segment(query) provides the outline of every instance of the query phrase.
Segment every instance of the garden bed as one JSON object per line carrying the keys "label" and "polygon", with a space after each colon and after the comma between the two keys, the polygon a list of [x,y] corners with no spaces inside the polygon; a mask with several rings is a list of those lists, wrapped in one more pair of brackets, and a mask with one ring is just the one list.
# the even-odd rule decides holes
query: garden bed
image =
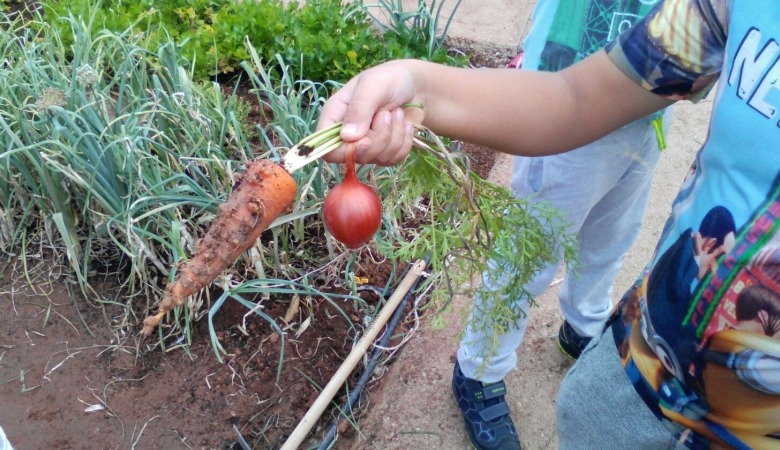
{"label": "garden bed", "polygon": [[[0,294],[0,302],[6,306],[0,314],[0,376],[0,423],[17,448],[241,448],[237,441],[239,432],[253,449],[278,449],[345,359],[358,337],[355,330],[365,325],[368,315],[349,301],[338,304],[349,320],[322,298],[312,298],[301,305],[294,322],[308,321],[308,326],[299,334],[288,332],[281,372],[277,373],[281,348],[278,334],[264,321],[235,302],[226,302],[214,319],[214,328],[226,355],[219,362],[212,347],[205,318],[198,321],[192,331],[192,346],[164,351],[137,336],[137,329],[128,328],[125,335],[108,335],[101,311],[88,306],[73,280],[58,277],[45,262],[34,268],[7,273]],[[389,261],[380,264],[364,258],[355,274],[372,285],[384,286],[392,275]],[[291,297],[280,297],[264,302],[264,313],[281,323],[290,310]],[[488,174],[493,162],[491,150],[470,146],[465,149],[475,155],[475,168]],[[315,443],[338,409],[331,407],[312,434]],[[375,388],[392,357],[385,356],[366,390]],[[368,288],[360,295],[368,305],[379,305],[379,294]],[[388,346],[396,345],[414,323],[402,323]],[[108,278],[99,283],[101,289],[110,292],[118,283],[118,279]],[[339,427],[345,437],[357,432],[350,424]],[[356,409],[357,418],[370,403],[364,400]],[[362,365],[351,376],[349,386],[361,375]],[[345,390],[336,399],[342,403]]]}
{"label": "garden bed", "polygon": [[[165,347],[139,337],[137,323],[125,323],[128,317],[124,306],[114,309],[108,304],[96,309],[84,295],[69,269],[51,260],[44,247],[25,264],[13,254],[0,274],[4,277],[0,297],[6,307],[0,315],[0,423],[17,448],[239,448],[239,434],[251,448],[279,448],[344,360],[380,303],[383,288],[396,285],[408,261],[378,260],[366,251],[359,254],[353,268],[355,278],[361,280],[360,301],[333,301],[312,295],[299,299],[286,295],[247,299],[262,305],[263,313],[285,328],[285,345],[272,325],[237,302],[227,301],[213,318],[213,329],[223,350],[217,358],[203,306],[190,331],[191,345],[183,345],[185,339],[164,341]],[[97,267],[89,282],[101,297],[128,301],[122,287],[128,274],[122,267]],[[461,150],[470,157],[472,171],[486,179],[496,157],[492,150],[463,143]],[[471,56],[475,66],[498,66],[512,56],[495,49],[474,53],[467,42],[452,44]],[[247,95],[252,87],[245,81],[236,90],[250,106],[249,120],[260,120],[257,96]],[[338,410],[331,406],[315,429],[310,442],[316,442]],[[402,322],[389,346],[397,346],[418,323]],[[394,356],[386,354],[368,386],[369,390],[383,381],[381,375]],[[309,236],[311,248],[326,248],[325,236],[315,233]],[[348,423],[339,428],[343,436],[355,433],[357,428]],[[343,286],[320,286],[324,292],[338,292]],[[352,376],[347,385],[353,386],[362,366]],[[361,402],[354,417],[359,417],[367,402]],[[212,302],[221,293],[214,289],[209,297]],[[346,392],[342,390],[336,401],[340,404]],[[413,220],[403,226],[415,227]],[[234,88],[226,79],[227,90]]]}
{"label": "garden bed", "polygon": [[[219,362],[212,346],[205,317],[192,329],[192,346],[164,351],[137,336],[137,329],[129,328],[123,336],[105,334],[105,320],[99,310],[88,306],[74,281],[58,277],[46,262],[37,267],[6,274],[0,300],[5,307],[0,315],[0,383],[0,423],[17,448],[239,448],[238,432],[253,449],[278,449],[343,362],[358,337],[355,330],[365,325],[368,315],[349,301],[338,304],[350,320],[322,298],[313,298],[301,305],[294,322],[309,321],[302,333],[288,332],[281,372],[277,373],[281,348],[278,334],[263,320],[236,303],[227,302],[215,317],[214,326],[226,356]],[[392,275],[389,261],[379,264],[365,257],[355,274],[374,286],[385,286]],[[487,176],[494,160],[492,150],[466,145],[463,150],[474,156],[474,169]],[[280,322],[290,312],[291,298],[281,296],[265,303],[264,313]],[[374,389],[393,357],[385,356],[365,390]],[[312,434],[315,443],[338,409],[331,407]],[[414,323],[402,323],[388,346],[395,347]],[[379,305],[379,295],[369,288],[360,295],[368,305]],[[99,285],[108,292],[119,284],[116,278],[106,278]],[[345,437],[357,430],[347,423],[338,429]],[[356,409],[356,418],[371,404],[365,398]],[[361,374],[362,364],[349,379],[350,387]],[[343,389],[337,399],[340,404],[346,393]]]}

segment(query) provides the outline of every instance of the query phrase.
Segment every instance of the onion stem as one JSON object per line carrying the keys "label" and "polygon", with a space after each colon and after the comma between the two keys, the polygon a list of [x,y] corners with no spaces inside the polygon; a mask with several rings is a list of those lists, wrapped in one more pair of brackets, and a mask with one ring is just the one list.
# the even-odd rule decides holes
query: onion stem
{"label": "onion stem", "polygon": [[[289,150],[283,158],[283,166],[291,173],[337,149],[343,144],[340,133],[342,122],[337,122],[304,138]],[[422,125],[414,124],[416,131],[413,143],[414,147],[426,150],[442,156],[450,153],[439,138]]]}

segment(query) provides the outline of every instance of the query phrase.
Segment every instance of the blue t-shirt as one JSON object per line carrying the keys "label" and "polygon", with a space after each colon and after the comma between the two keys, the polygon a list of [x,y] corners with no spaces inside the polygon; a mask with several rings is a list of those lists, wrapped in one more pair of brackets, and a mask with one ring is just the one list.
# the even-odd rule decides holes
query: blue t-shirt
{"label": "blue t-shirt", "polygon": [[652,92],[672,98],[696,98],[719,80],[708,136],[681,188],[651,263],[618,305],[613,331],[623,365],[638,393],[658,417],[690,448],[780,448],[780,233],[780,43],[780,4],[775,0],[665,0],[640,23],[606,47],[611,59],[630,77]]}

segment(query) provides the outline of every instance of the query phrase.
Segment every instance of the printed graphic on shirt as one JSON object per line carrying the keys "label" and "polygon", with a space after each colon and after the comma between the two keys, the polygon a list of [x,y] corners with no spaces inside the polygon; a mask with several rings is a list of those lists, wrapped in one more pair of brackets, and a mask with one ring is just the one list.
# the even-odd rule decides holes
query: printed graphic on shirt
{"label": "printed graphic on shirt", "polygon": [[[728,78],[728,83],[736,86],[737,96],[747,102],[750,107],[765,117],[771,119],[776,117],[778,108],[778,82],[780,78],[780,61],[778,57],[780,53],[780,44],[773,39],[767,40],[761,30],[753,28],[748,32],[738,45],[732,68]],[[774,103],[770,97],[774,97]]]}
{"label": "printed graphic on shirt", "polygon": [[558,71],[603,48],[605,44],[640,21],[660,0],[593,0],[589,1],[575,0],[560,0],[547,41],[542,52],[539,69],[543,71]]}
{"label": "printed graphic on shirt", "polygon": [[726,0],[668,0],[639,26],[624,34],[610,50],[610,57],[628,74],[657,94],[685,97],[710,82],[722,71],[708,136],[680,190],[651,265],[620,303],[612,329],[622,362],[635,389],[659,419],[689,448],[780,449],[780,228],[780,154],[777,110],[780,104],[780,47],[777,43],[780,11],[771,0],[733,2]]}
{"label": "printed graphic on shirt", "polygon": [[735,448],[761,448],[766,435],[775,435],[780,429],[780,357],[777,340],[780,336],[780,237],[777,232],[780,227],[780,182],[776,182],[765,204],[751,221],[738,229],[729,210],[722,206],[715,206],[705,215],[697,229],[686,229],[658,259],[621,306],[621,320],[612,327],[626,369],[637,390],[659,418],[691,448],[710,448],[711,442],[725,443]]}
{"label": "printed graphic on shirt", "polygon": [[728,0],[667,0],[662,6],[651,12],[643,27],[634,27],[606,46],[611,58],[630,77],[654,93],[676,99],[683,99],[696,92],[705,93],[719,76],[723,63],[723,52],[726,36],[726,29],[722,22],[727,9]]}

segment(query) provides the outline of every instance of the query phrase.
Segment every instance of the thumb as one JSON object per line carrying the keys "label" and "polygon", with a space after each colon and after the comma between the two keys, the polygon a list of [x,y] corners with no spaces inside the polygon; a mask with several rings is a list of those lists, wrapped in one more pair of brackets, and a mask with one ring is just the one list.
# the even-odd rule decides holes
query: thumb
{"label": "thumb", "polygon": [[389,102],[389,93],[382,92],[382,88],[390,85],[377,79],[383,77],[375,72],[370,70],[358,76],[351,81],[352,86],[349,92],[349,100],[346,104],[343,114],[343,123],[341,131],[341,138],[347,142],[354,142],[366,137],[369,132],[374,117],[380,109],[385,109]]}
{"label": "thumb", "polygon": [[338,122],[342,122],[341,136],[344,141],[353,142],[365,136],[369,130],[373,115],[379,102],[365,99],[365,83],[361,83],[362,73],[352,79],[328,99],[323,106],[317,126],[317,130],[326,128]]}

